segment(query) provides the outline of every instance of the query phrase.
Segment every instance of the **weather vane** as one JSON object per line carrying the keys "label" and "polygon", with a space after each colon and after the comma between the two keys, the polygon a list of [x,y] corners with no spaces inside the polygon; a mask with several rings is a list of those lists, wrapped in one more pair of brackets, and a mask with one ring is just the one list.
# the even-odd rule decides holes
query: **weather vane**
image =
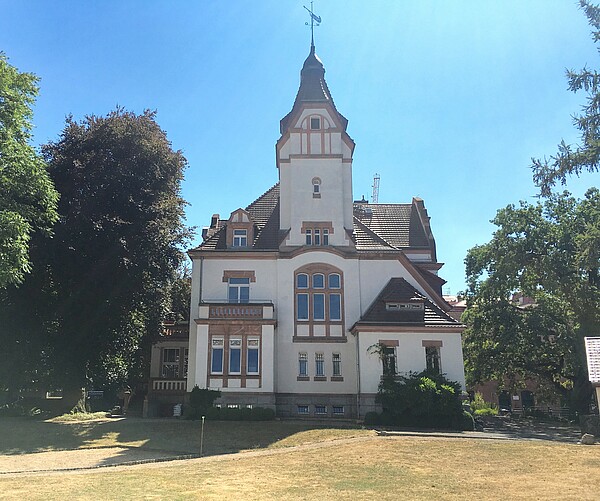
{"label": "weather vane", "polygon": [[[305,6],[304,7],[309,13],[310,17],[311,37],[311,47],[315,48],[314,47],[314,25],[319,26],[321,22],[321,17],[314,14],[313,7],[313,3],[311,0],[311,7],[310,9]],[[305,25],[309,25],[308,21],[307,23],[306,21]]]}

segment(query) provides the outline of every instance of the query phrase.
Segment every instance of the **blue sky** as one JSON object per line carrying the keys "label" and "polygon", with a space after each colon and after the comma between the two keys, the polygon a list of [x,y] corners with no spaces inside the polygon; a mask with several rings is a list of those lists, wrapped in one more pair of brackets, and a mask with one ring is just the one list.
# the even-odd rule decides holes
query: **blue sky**
{"label": "blue sky", "polygon": [[[444,292],[464,290],[464,258],[469,247],[489,241],[495,210],[520,200],[535,201],[529,159],[553,154],[560,139],[576,143],[578,136],[570,120],[584,102],[586,96],[567,92],[565,68],[598,67],[598,55],[585,17],[572,0],[453,0],[406,0],[390,1],[318,0],[314,6],[323,23],[314,30],[317,53],[325,65],[327,82],[339,111],[349,119],[348,131],[357,144],[354,157],[354,195],[370,197],[374,173],[381,174],[379,202],[409,202],[413,196],[423,197],[431,219],[440,261],[447,263],[439,274],[449,281]],[[310,31],[304,24],[308,17],[301,0],[203,1],[105,0],[101,2],[0,0],[0,47],[18,69],[40,76],[41,90],[34,115],[36,145],[58,138],[68,113],[79,119],[89,114],[104,115],[119,105],[138,113],[147,108],[158,110],[157,120],[177,150],[181,149],[189,162],[182,193],[189,203],[188,224],[203,227],[214,212],[226,216],[251,202],[277,181],[274,146],[279,136],[279,120],[290,111],[299,83],[299,71],[309,51]],[[568,188],[579,197],[597,181],[592,174],[569,180]]]}

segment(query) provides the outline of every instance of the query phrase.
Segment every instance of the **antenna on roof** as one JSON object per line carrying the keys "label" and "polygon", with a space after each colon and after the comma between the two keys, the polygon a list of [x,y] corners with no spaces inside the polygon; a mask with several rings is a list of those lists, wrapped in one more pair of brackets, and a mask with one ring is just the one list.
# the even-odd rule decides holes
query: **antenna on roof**
{"label": "antenna on roof", "polygon": [[378,203],[379,192],[380,176],[378,173],[375,173],[373,180],[372,191],[372,203],[376,204],[377,203]]}
{"label": "antenna on roof", "polygon": [[[314,14],[313,7],[313,3],[311,0],[311,7],[309,10],[305,5],[304,7],[309,13],[310,17],[311,37],[311,49],[314,49],[314,25],[319,26],[321,22],[321,17]],[[309,25],[308,21],[307,23],[306,21],[305,25]]]}

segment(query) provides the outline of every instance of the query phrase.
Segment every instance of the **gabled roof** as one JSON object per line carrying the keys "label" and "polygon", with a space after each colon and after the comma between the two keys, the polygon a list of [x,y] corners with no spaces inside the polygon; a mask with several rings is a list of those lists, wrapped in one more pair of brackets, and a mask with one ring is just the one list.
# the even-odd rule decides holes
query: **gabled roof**
{"label": "gabled roof", "polygon": [[[354,326],[358,327],[368,325],[389,325],[423,327],[462,327],[460,323],[451,317],[411,285],[404,278],[392,278],[386,285],[361,318]],[[403,308],[391,310],[386,307],[386,303],[396,303],[422,305],[424,309]]]}
{"label": "gabled roof", "polygon": [[[377,204],[355,203],[353,237],[357,251],[371,252],[376,251],[394,251],[412,249],[434,249],[434,244],[428,237],[418,211],[420,210],[418,204]],[[277,250],[285,235],[279,228],[279,184],[277,183],[245,208],[255,225],[254,239],[252,250]],[[221,220],[217,223],[219,229],[194,250],[226,250],[226,220]],[[440,279],[419,269],[427,282],[436,290],[441,288]]]}

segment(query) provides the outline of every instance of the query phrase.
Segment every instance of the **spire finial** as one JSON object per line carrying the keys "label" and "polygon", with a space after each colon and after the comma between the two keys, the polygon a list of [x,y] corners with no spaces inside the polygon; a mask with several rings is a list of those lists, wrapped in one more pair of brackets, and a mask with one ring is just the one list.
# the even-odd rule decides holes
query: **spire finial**
{"label": "spire finial", "polygon": [[[314,25],[319,26],[321,22],[321,17],[314,14],[313,7],[313,3],[311,0],[311,7],[310,9],[305,6],[303,7],[308,11],[310,16],[311,38],[311,52],[314,52],[315,48],[314,41]],[[309,25],[309,23],[307,22],[304,24]]]}

